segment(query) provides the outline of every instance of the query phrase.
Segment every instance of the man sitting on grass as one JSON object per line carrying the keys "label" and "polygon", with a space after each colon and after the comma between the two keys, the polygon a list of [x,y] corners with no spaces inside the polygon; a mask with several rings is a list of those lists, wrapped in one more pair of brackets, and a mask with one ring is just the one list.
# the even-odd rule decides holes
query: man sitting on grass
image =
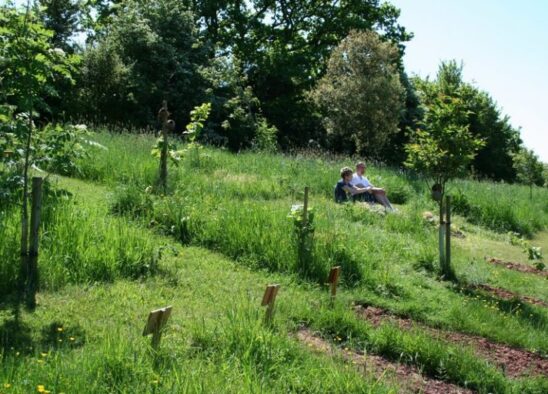
{"label": "man sitting on grass", "polygon": [[335,187],[335,201],[339,203],[346,202],[352,199],[353,201],[358,200],[358,196],[362,196],[367,197],[368,193],[368,189],[354,186],[352,183],[353,172],[351,168],[347,167],[343,167],[340,172],[341,178],[337,183]]}
{"label": "man sitting on grass", "polygon": [[378,188],[371,184],[365,175],[366,166],[364,162],[358,162],[356,165],[356,172],[353,176],[351,182],[352,185],[360,189],[366,189],[367,193],[384,206],[387,210],[394,211],[394,209],[391,204],[387,197],[386,192],[383,188]]}

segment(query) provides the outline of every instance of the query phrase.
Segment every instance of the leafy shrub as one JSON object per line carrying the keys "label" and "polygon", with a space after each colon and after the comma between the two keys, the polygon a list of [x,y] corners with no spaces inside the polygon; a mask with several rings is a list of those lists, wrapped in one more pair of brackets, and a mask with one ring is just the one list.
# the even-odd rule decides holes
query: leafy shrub
{"label": "leafy shrub", "polygon": [[63,175],[75,175],[79,174],[80,170],[78,166],[78,162],[87,157],[87,152],[84,146],[85,142],[84,137],[87,133],[86,125],[59,125],[48,124],[38,133],[39,143],[38,145],[40,149],[37,154],[36,164],[43,167],[48,170]]}
{"label": "leafy shrub", "polygon": [[274,125],[270,126],[265,118],[261,116],[257,123],[255,137],[252,142],[252,148],[259,151],[268,152],[275,152],[277,149],[277,138],[278,130]]}

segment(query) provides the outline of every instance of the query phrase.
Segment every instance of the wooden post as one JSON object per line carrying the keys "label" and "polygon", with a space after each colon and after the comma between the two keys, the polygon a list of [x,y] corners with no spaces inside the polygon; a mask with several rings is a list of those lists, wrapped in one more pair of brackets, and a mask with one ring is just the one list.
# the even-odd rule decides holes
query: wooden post
{"label": "wooden post", "polygon": [[146,335],[152,334],[152,340],[151,344],[153,349],[156,350],[158,349],[160,343],[162,331],[168,320],[171,314],[172,306],[168,306],[163,308],[151,311],[148,317],[147,323],[143,332],[143,336],[148,336]]}
{"label": "wooden post", "polygon": [[161,108],[158,114],[158,119],[162,125],[162,145],[160,161],[160,183],[165,193],[167,193],[167,179],[168,149],[168,120],[169,114],[166,100],[164,100]]}
{"label": "wooden post", "polygon": [[445,271],[445,227],[444,212],[444,208],[443,197],[438,204],[440,204],[439,223],[439,259],[440,269],[443,275]]}
{"label": "wooden post", "polygon": [[309,192],[309,188],[307,185],[304,190],[304,195],[303,214],[303,224],[306,225],[308,221],[308,202]]}
{"label": "wooden post", "polygon": [[331,296],[331,300],[332,304],[333,304],[336,297],[337,286],[341,271],[341,267],[340,266],[336,266],[331,268],[328,280],[329,284],[330,282]]}
{"label": "wooden post", "polygon": [[262,299],[261,306],[267,306],[265,320],[268,324],[271,322],[273,317],[276,297],[279,290],[280,286],[279,284],[273,284],[271,285],[267,285]]}
{"label": "wooden post", "polygon": [[445,234],[445,270],[444,274],[447,276],[451,274],[451,215],[451,196],[446,196],[446,204],[445,208],[446,212],[446,218],[445,223],[446,227]]}
{"label": "wooden post", "polygon": [[36,305],[36,301],[35,297],[38,286],[38,266],[37,262],[38,258],[39,242],[39,230],[41,219],[42,195],[43,177],[32,177],[32,196],[31,217],[30,242],[29,255],[27,261],[27,306],[33,309]]}

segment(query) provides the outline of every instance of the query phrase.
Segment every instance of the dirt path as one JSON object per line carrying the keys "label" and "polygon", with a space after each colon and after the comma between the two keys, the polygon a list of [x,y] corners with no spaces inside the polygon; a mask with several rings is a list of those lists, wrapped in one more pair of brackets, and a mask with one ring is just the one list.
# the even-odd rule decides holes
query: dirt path
{"label": "dirt path", "polygon": [[534,353],[521,349],[514,348],[509,346],[492,342],[482,337],[432,328],[407,318],[398,317],[383,309],[372,306],[358,305],[355,308],[357,314],[362,318],[370,322],[373,326],[377,326],[386,321],[393,322],[403,329],[420,328],[435,337],[455,344],[471,346],[479,356],[483,357],[501,368],[508,377],[518,377],[528,375],[548,375],[548,359],[542,357]]}
{"label": "dirt path", "polygon": [[525,264],[517,262],[510,262],[495,258],[487,258],[487,261],[492,264],[502,266],[508,269],[517,271],[525,273],[529,273],[539,275],[544,277],[548,277],[548,271],[544,270],[540,270],[532,266]]}
{"label": "dirt path", "polygon": [[315,351],[334,355],[339,354],[346,360],[362,370],[364,374],[372,374],[376,377],[391,380],[400,386],[400,393],[448,394],[464,394],[473,393],[473,391],[442,381],[430,378],[420,374],[418,370],[414,367],[403,364],[396,363],[379,356],[367,354],[348,349],[342,350],[338,348],[306,328],[303,328],[297,332],[297,338]]}
{"label": "dirt path", "polygon": [[492,296],[505,300],[513,300],[517,299],[523,302],[535,305],[544,307],[548,307],[548,303],[533,297],[521,295],[502,288],[495,287],[485,284],[480,284],[471,286],[467,288],[475,291],[477,290],[485,292]]}

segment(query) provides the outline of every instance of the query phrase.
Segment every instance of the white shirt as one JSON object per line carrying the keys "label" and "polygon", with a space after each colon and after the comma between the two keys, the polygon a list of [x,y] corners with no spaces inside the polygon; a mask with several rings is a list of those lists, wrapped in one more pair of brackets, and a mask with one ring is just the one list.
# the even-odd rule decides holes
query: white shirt
{"label": "white shirt", "polygon": [[362,187],[370,187],[372,186],[367,177],[363,177],[359,175],[356,173],[354,173],[352,180],[352,182],[351,182],[353,186],[358,186],[362,185]]}

